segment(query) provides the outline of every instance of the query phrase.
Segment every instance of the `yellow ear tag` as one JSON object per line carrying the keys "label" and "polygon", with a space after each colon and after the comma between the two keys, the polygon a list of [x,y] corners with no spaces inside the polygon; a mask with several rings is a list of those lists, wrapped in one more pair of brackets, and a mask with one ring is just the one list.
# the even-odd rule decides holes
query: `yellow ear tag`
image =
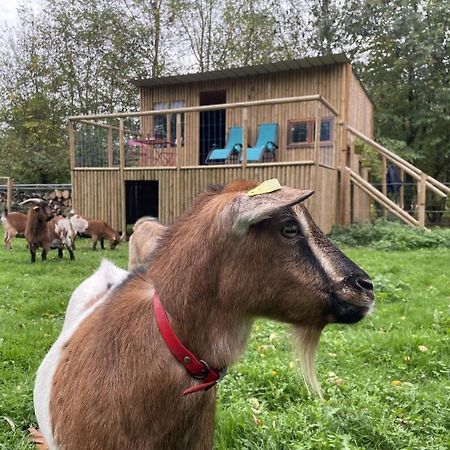
{"label": "yellow ear tag", "polygon": [[247,195],[250,197],[263,194],[267,194],[275,191],[281,189],[282,186],[280,184],[278,180],[279,179],[269,179],[271,180],[267,180],[260,184],[255,188],[247,192]]}

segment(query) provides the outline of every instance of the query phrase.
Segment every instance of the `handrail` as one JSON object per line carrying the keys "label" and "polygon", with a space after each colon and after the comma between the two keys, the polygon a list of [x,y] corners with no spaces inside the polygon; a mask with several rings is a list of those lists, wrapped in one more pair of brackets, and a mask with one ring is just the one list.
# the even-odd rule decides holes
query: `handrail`
{"label": "handrail", "polygon": [[[352,134],[371,146],[381,154],[391,161],[399,165],[404,171],[417,180],[421,180],[422,171],[410,163],[363,134],[347,124],[347,130]],[[450,188],[449,188],[434,178],[426,174],[426,185],[431,190],[442,197],[447,197],[450,193]]]}
{"label": "handrail", "polygon": [[346,171],[350,174],[351,180],[361,189],[381,204],[388,209],[399,218],[409,225],[414,226],[420,226],[419,221],[418,221],[407,213],[402,209],[394,202],[387,197],[386,197],[369,183],[348,167],[346,167]]}
{"label": "handrail", "polygon": [[70,121],[78,121],[95,120],[113,118],[119,118],[142,117],[146,116],[170,114],[195,112],[216,110],[219,109],[232,109],[256,106],[260,106],[291,103],[299,102],[318,101],[331,111],[335,116],[339,115],[338,111],[326,100],[320,95],[310,95],[308,96],[286,97],[273,99],[221,104],[170,109],[132,112],[113,113],[92,115],[72,116],[67,119]]}

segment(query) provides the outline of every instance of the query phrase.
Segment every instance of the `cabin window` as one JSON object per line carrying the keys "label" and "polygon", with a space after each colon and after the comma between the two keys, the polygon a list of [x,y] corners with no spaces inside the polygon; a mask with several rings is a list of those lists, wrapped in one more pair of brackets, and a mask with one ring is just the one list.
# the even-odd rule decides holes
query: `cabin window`
{"label": "cabin window", "polygon": [[[167,122],[166,115],[154,115],[153,118],[153,137],[159,139],[165,139],[167,136]],[[153,110],[164,110],[168,109],[168,104],[164,102],[158,102],[153,104]]]}
{"label": "cabin window", "polygon": [[[154,138],[166,140],[168,136],[167,115],[155,115],[153,119]],[[162,102],[158,102],[153,104],[153,110],[162,110],[183,108],[185,106],[185,102],[182,100],[177,100],[170,103]],[[176,146],[176,114],[170,114],[170,130],[171,144]],[[181,115],[181,130],[182,144],[184,140],[184,112]]]}
{"label": "cabin window", "polygon": [[[310,145],[314,143],[315,139],[315,120],[311,119],[306,120],[294,120],[288,122],[288,145],[292,146],[305,145]],[[332,118],[322,118],[320,125],[320,143],[332,142]]]}

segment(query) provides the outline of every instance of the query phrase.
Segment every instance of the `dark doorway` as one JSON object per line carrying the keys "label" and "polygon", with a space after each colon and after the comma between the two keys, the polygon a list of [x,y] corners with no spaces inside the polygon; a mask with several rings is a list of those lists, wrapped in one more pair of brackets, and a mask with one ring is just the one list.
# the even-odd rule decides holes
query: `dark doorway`
{"label": "dark doorway", "polygon": [[[226,124],[226,109],[219,109],[217,110],[200,112],[200,151],[199,164],[205,164],[205,160],[209,152],[213,146],[217,146],[219,148],[223,148],[225,144]],[[200,92],[200,106],[220,104],[226,104],[226,91],[218,91]]]}
{"label": "dark doorway", "polygon": [[147,216],[151,216],[157,218],[159,213],[158,209],[159,189],[159,183],[157,180],[143,181],[134,181],[125,181],[126,201],[126,220],[127,224],[135,223],[140,217]]}

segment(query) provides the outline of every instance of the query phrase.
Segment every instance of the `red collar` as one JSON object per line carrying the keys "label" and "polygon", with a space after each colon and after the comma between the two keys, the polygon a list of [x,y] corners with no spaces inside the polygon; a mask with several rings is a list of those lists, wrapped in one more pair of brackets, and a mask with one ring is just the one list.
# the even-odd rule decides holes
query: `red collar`
{"label": "red collar", "polygon": [[225,374],[226,369],[220,370],[212,369],[204,360],[200,359],[188,349],[184,345],[177,337],[171,325],[164,308],[155,289],[153,300],[153,307],[157,324],[160,332],[166,344],[173,355],[192,377],[198,380],[203,380],[202,384],[187,389],[183,392],[183,396],[203,390],[207,390],[217,384]]}

